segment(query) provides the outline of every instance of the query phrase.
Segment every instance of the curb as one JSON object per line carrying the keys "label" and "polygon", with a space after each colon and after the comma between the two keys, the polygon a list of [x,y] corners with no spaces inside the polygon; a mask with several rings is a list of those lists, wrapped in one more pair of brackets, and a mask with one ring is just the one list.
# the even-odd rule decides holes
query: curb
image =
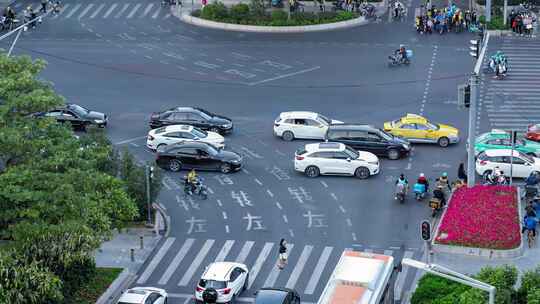
{"label": "curb", "polygon": [[227,31],[244,32],[267,33],[300,33],[313,32],[328,31],[349,28],[364,25],[370,22],[363,17],[361,17],[350,20],[326,24],[302,26],[259,26],[247,25],[233,24],[211,21],[189,15],[189,13],[184,13],[178,18],[184,22],[193,25],[207,28],[224,30]]}
{"label": "curb", "polygon": [[[523,238],[521,238],[520,244],[517,248],[505,250],[490,249],[484,248],[469,247],[450,245],[439,244],[435,243],[435,239],[439,234],[439,230],[443,219],[448,208],[447,207],[442,214],[441,219],[438,224],[434,237],[431,242],[432,248],[434,252],[452,254],[459,254],[463,255],[481,257],[491,259],[507,259],[516,258],[522,256],[524,252]],[[520,188],[516,186],[516,191],[518,207],[518,214],[520,220],[522,217]],[[450,196],[447,206],[449,205],[451,196]]]}
{"label": "curb", "polygon": [[128,287],[135,278],[135,274],[130,272],[127,268],[124,268],[117,278],[113,281],[106,291],[100,296],[96,302],[96,304],[102,304],[113,303],[116,297],[120,295],[118,292]]}

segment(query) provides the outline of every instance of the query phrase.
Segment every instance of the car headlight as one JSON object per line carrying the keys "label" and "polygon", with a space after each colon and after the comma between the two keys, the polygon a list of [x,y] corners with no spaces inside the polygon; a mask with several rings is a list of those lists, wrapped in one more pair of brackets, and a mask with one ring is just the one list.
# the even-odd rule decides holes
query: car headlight
{"label": "car headlight", "polygon": [[224,128],[229,128],[233,125],[229,123],[230,124],[224,124],[220,126]]}
{"label": "car headlight", "polygon": [[411,147],[407,144],[402,144],[402,147],[407,150],[411,149],[409,148]]}
{"label": "car headlight", "polygon": [[98,119],[93,121],[97,124],[101,124],[105,122],[104,120]]}
{"label": "car headlight", "polygon": [[234,164],[238,164],[241,162],[238,160],[231,160],[231,163]]}

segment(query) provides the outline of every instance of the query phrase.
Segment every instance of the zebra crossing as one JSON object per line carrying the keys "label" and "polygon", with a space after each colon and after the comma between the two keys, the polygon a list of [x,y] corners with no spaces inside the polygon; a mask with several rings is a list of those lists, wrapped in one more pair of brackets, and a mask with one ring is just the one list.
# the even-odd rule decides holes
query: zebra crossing
{"label": "zebra crossing", "polygon": [[[537,75],[540,75],[540,41],[535,39],[528,39],[516,37],[504,37],[500,43],[500,50],[504,52],[508,58],[508,76],[503,80],[497,80],[492,78],[484,80],[484,91],[480,100],[484,105],[483,109],[491,128],[519,130],[525,131],[528,125],[540,122],[540,80]],[[490,47],[489,54],[491,54],[498,50]]]}
{"label": "zebra crossing", "polygon": [[[246,264],[250,270],[248,286],[248,290],[257,290],[262,287],[284,287],[297,290],[303,299],[316,299],[324,287],[329,277],[336,265],[343,250],[348,249],[329,246],[316,246],[308,244],[288,244],[288,264],[282,271],[276,267],[279,246],[277,242],[201,239],[168,237],[154,256],[142,270],[136,281],[136,285],[151,285],[156,287],[165,288],[170,292],[176,293],[180,292],[191,293],[205,267],[212,262],[227,261],[233,261]],[[372,249],[366,248],[364,252],[393,255],[397,264],[404,257],[412,257],[419,252],[384,249]],[[405,283],[405,278],[400,280],[398,275],[397,281],[401,282],[400,291]]]}
{"label": "zebra crossing", "polygon": [[[124,3],[118,2],[111,2],[93,3],[86,2],[82,3],[65,3],[58,14],[51,15],[52,19],[94,20],[103,19],[162,19],[169,19],[171,15],[169,7],[163,7],[157,2],[153,3],[143,2],[128,2]],[[21,10],[29,5],[20,2],[14,5],[16,10]],[[30,5],[36,12],[41,8],[41,4],[32,4]]]}

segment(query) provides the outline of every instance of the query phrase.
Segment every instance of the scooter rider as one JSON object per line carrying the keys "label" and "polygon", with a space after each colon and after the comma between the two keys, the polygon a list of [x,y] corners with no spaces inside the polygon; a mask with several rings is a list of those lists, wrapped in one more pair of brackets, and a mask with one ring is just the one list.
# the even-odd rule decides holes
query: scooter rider
{"label": "scooter rider", "polygon": [[437,186],[439,186],[444,190],[442,191],[446,191],[445,189],[451,190],[451,187],[449,182],[448,177],[446,172],[443,172],[441,176],[441,177],[438,178],[437,182]]}
{"label": "scooter rider", "polygon": [[189,185],[192,193],[196,190],[196,186],[198,181],[198,177],[196,172],[195,169],[193,169],[187,174],[186,181],[187,185]]}
{"label": "scooter rider", "polygon": [[405,46],[402,44],[400,44],[399,49],[398,48],[395,52],[396,57],[397,56],[398,61],[402,62],[407,59],[407,56]]}
{"label": "scooter rider", "polygon": [[418,184],[422,184],[425,186],[425,190],[426,194],[428,192],[429,184],[428,180],[427,179],[424,174],[425,173],[420,173],[419,177],[417,181]]}
{"label": "scooter rider", "polygon": [[406,194],[408,186],[408,181],[404,174],[400,174],[399,178],[397,179],[395,183],[396,187],[396,191],[395,199],[397,199],[397,194],[398,190],[397,189],[402,189]]}
{"label": "scooter rider", "polygon": [[446,202],[445,197],[445,195],[443,189],[441,185],[440,185],[436,187],[433,192],[433,197],[441,201],[441,206],[444,206]]}

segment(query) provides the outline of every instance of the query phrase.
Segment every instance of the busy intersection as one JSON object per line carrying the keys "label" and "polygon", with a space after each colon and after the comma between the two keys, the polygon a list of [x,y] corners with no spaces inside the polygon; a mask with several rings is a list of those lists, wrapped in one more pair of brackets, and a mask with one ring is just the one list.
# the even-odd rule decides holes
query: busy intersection
{"label": "busy intersection", "polygon": [[[181,23],[169,9],[149,0],[120,1],[65,1],[61,12],[44,19],[37,28],[22,33],[13,53],[45,58],[49,65],[42,75],[51,81],[66,101],[108,114],[107,135],[116,147],[129,150],[139,162],[154,166],[160,147],[148,146],[151,115],[178,107],[196,107],[232,120],[232,132],[222,133],[224,149],[239,154],[242,164],[237,172],[196,170],[207,188],[207,199],[185,194],[183,182],[189,171],[173,172],[165,165],[161,194],[156,202],[167,216],[167,233],[139,272],[131,286],[152,286],[167,289],[170,303],[191,303],[200,275],[209,263],[229,260],[248,265],[250,269],[245,291],[235,299],[239,302],[252,302],[256,291],[263,287],[283,287],[296,290],[303,303],[316,303],[343,251],[349,249],[394,256],[396,266],[402,258],[424,259],[424,242],[419,235],[422,220],[437,222],[425,200],[417,201],[410,194],[401,205],[396,201],[394,191],[397,179],[402,173],[412,184],[423,173],[431,184],[445,172],[451,181],[458,178],[458,165],[467,161],[468,110],[458,107],[457,87],[467,82],[475,62],[469,53],[469,40],[478,38],[478,33],[466,31],[436,35],[418,34],[415,22],[415,9],[423,5],[416,0],[404,4],[407,12],[402,21],[384,17],[367,25],[338,31],[284,35],[228,32],[201,28]],[[306,145],[324,142],[324,136],[318,139],[287,138],[275,130],[282,112],[307,111],[350,125],[366,125],[389,132],[390,123],[418,115],[437,128],[456,128],[451,135],[442,135],[432,140],[413,142],[410,149],[396,160],[388,155],[377,155],[377,170],[365,177],[321,175],[312,177],[294,167]],[[495,129],[513,129],[523,131],[540,118],[538,101],[538,40],[519,37],[497,37],[491,39],[487,53],[502,50],[509,58],[509,77],[500,82],[487,72],[481,76],[479,102],[474,133],[479,134]],[[417,272],[407,268],[396,277],[396,299],[407,297]],[[389,67],[386,58],[402,45],[414,53],[410,65]],[[282,270],[275,267],[281,238],[287,241],[288,263]],[[17,1],[15,9],[40,4],[36,1]],[[12,42],[3,41],[2,47],[7,50]]]}

